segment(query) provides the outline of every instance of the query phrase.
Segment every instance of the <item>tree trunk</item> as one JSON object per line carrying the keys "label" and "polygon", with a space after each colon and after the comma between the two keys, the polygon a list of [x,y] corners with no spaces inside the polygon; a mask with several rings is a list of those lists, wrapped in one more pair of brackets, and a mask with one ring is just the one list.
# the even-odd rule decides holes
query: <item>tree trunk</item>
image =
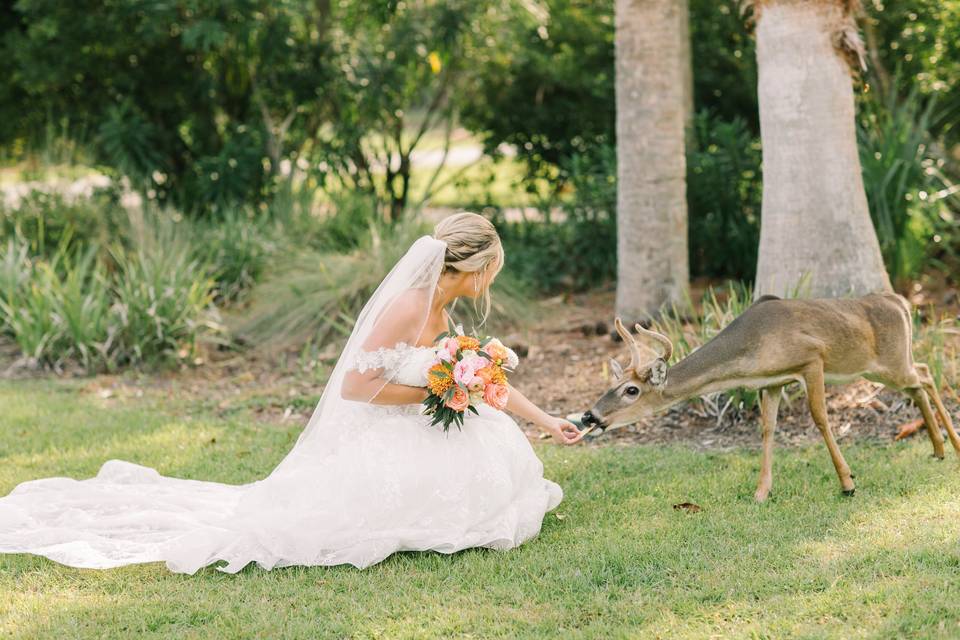
{"label": "tree trunk", "polygon": [[616,313],[631,323],[655,316],[663,304],[683,301],[689,280],[687,232],[685,129],[691,115],[692,89],[687,0],[616,0],[616,83],[618,183],[617,204],[618,240],[618,279],[616,301]]}
{"label": "tree trunk", "polygon": [[756,4],[759,107],[763,153],[762,221],[755,292],[761,294],[832,297],[891,289],[868,208],[857,149],[851,70],[846,54],[863,52],[854,21],[844,0],[772,0]]}

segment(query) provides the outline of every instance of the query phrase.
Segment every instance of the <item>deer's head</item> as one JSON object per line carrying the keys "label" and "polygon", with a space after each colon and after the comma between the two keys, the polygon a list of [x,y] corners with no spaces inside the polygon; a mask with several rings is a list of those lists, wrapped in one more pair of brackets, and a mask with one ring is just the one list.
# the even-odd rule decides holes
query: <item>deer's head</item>
{"label": "deer's head", "polygon": [[616,329],[630,350],[631,358],[629,365],[624,370],[614,358],[609,361],[614,378],[612,386],[596,401],[591,409],[585,413],[582,420],[586,427],[604,429],[628,425],[654,412],[662,402],[661,392],[667,380],[667,362],[674,351],[670,339],[658,332],[647,330],[637,323],[636,328],[639,335],[662,348],[662,353],[647,344],[639,342],[624,326],[619,317],[615,319]]}

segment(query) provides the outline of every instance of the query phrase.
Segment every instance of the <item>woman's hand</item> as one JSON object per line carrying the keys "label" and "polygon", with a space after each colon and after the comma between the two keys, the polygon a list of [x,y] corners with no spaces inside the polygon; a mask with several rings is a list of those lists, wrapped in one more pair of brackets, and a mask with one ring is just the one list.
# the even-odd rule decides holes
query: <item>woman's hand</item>
{"label": "woman's hand", "polygon": [[580,441],[585,436],[585,431],[581,432],[574,424],[566,419],[549,416],[550,420],[538,425],[541,430],[550,435],[553,442],[560,444],[572,445]]}

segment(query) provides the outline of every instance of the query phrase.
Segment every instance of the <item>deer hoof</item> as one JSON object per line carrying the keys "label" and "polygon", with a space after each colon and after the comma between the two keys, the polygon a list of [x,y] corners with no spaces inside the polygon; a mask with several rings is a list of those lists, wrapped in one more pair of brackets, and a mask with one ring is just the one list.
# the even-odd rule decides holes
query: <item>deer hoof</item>
{"label": "deer hoof", "polygon": [[854,496],[855,492],[855,487],[854,489],[844,490],[843,489],[842,494],[846,497],[850,497]]}
{"label": "deer hoof", "polygon": [[935,453],[930,456],[936,460],[940,461],[944,460],[945,456],[942,454],[937,454]]}

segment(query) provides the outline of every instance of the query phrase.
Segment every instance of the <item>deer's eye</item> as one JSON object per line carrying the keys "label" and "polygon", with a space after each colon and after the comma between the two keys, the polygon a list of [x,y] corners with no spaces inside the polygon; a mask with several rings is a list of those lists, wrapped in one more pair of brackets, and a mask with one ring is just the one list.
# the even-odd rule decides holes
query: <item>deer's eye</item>
{"label": "deer's eye", "polygon": [[630,386],[626,387],[625,392],[626,396],[635,397],[639,394],[640,390],[637,386]]}

